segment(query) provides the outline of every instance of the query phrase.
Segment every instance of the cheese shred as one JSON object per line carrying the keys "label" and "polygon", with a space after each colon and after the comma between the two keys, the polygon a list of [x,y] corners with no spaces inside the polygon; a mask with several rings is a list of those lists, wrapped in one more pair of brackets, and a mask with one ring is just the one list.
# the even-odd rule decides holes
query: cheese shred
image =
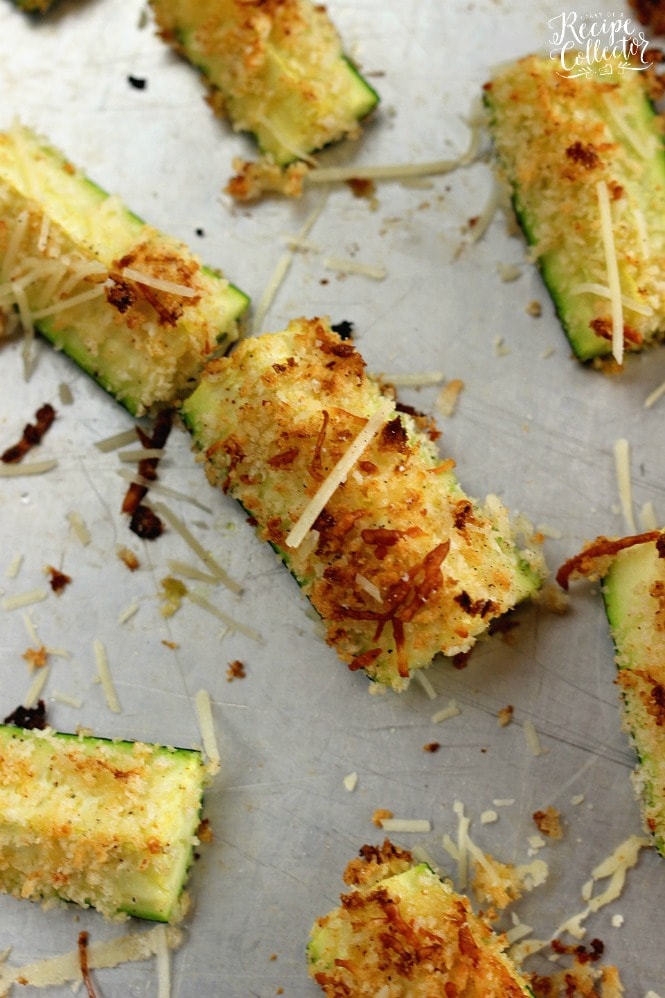
{"label": "cheese shred", "polygon": [[610,296],[612,321],[612,352],[617,364],[621,365],[623,361],[624,341],[623,303],[622,298],[617,255],[612,223],[609,192],[605,180],[599,180],[596,186],[601,227],[601,233],[604,250]]}
{"label": "cheese shred", "polygon": [[308,503],[291,529],[285,540],[287,547],[298,548],[333,494],[344,481],[370,442],[386,422],[393,409],[393,403],[386,398],[379,407],[369,418],[365,426],[360,432],[342,457]]}

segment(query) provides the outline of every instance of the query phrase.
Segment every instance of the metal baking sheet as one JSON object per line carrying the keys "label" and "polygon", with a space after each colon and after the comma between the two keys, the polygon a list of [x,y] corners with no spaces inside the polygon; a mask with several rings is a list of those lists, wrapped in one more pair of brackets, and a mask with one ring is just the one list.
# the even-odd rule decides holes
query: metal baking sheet
{"label": "metal baking sheet", "polygon": [[[151,544],[132,535],[120,510],[124,487],[117,453],[101,454],[94,442],[133,426],[131,418],[63,357],[40,344],[35,373],[24,381],[20,341],[3,343],[0,358],[0,439],[9,446],[45,400],[59,413],[39,456],[57,458],[57,468],[42,477],[3,480],[0,486],[0,586],[3,598],[46,585],[45,566],[57,566],[74,580],[66,590],[28,609],[1,612],[0,710],[6,715],[24,698],[32,677],[23,655],[34,643],[29,620],[42,644],[55,649],[44,694],[51,722],[56,728],[184,745],[200,741],[193,700],[200,688],[210,693],[223,766],[205,802],[215,840],[202,848],[190,880],[193,909],[184,923],[186,941],[172,957],[173,998],[201,995],[313,998],[319,989],[307,979],[305,943],[312,920],[337,905],[343,868],[363,844],[383,839],[371,816],[377,808],[432,822],[430,834],[393,836],[401,845],[422,847],[455,881],[456,867],[441,843],[457,831],[456,801],[463,802],[475,843],[505,862],[529,862],[534,811],[552,805],[563,815],[564,837],[537,851],[550,867],[549,879],[514,908],[543,940],[566,918],[584,909],[581,889],[601,859],[642,828],[629,777],[635,760],[620,727],[611,644],[597,591],[578,586],[565,616],[535,605],[523,608],[514,631],[481,643],[463,671],[439,660],[428,672],[436,700],[415,681],[405,694],[371,695],[364,676],[350,673],[324,644],[294,581],[254,535],[237,506],[209,487],[182,430],[173,432],[159,473],[162,484],[198,501],[165,499],[244,588],[242,596],[200,587],[213,604],[260,631],[260,642],[231,631],[191,601],[165,619],[158,595],[171,558],[194,560],[173,530]],[[62,2],[44,19],[27,18],[4,0],[0,7],[0,127],[17,118],[40,131],[144,219],[182,238],[258,302],[291,236],[320,208],[307,251],[298,253],[259,331],[279,330],[293,317],[320,315],[351,322],[370,370],[394,375],[438,371],[465,384],[454,416],[441,420],[441,451],[455,459],[461,484],[474,497],[497,493],[511,510],[549,528],[545,551],[553,571],[588,538],[627,531],[618,500],[613,451],[618,436],[629,440],[635,509],[650,501],[665,516],[662,403],[645,409],[645,397],[665,379],[665,349],[630,360],[621,378],[604,377],[574,362],[543,287],[500,211],[479,241],[468,223],[487,205],[493,182],[487,160],[420,184],[381,183],[374,200],[354,197],[348,187],[308,188],[301,200],[236,206],[223,191],[234,156],[253,155],[251,144],[212,116],[196,73],[163,46],[143,2]],[[331,0],[329,7],[347,48],[382,94],[382,106],[360,141],[323,154],[323,163],[404,163],[452,158],[465,151],[480,90],[495,63],[549,47],[558,2],[399,0]],[[665,869],[654,851],[644,849],[619,899],[587,918],[585,942],[602,939],[606,961],[619,966],[629,998],[665,991],[659,912],[665,904]],[[114,924],[70,906],[44,912],[38,905],[1,897],[0,947],[16,965],[74,949],[82,927],[94,942],[146,926]],[[156,966],[149,961],[94,973],[95,983],[106,997],[157,994]],[[96,677],[93,640],[104,642],[122,710],[110,712]],[[385,280],[330,271],[325,260],[336,255],[385,268]],[[403,401],[433,413],[439,386],[400,390]],[[83,547],[69,526],[71,512],[80,513],[92,536]],[[115,554],[120,545],[135,550],[141,567],[131,574]],[[524,723],[534,724],[543,748],[537,757],[527,749]],[[461,712],[438,726],[430,718],[452,699]],[[229,682],[227,668],[235,659],[245,663],[246,677]],[[598,17],[598,4],[577,2],[573,13]],[[518,279],[502,281],[498,265],[517,265]],[[511,703],[513,723],[500,728],[497,713]],[[545,956],[526,965],[541,971],[553,968]],[[118,616],[135,603],[138,611],[122,625]],[[72,405],[61,402],[61,384],[71,388]],[[349,792],[343,778],[354,771],[358,785]],[[497,810],[497,822],[480,821],[487,809]],[[6,574],[21,554],[19,574]]]}

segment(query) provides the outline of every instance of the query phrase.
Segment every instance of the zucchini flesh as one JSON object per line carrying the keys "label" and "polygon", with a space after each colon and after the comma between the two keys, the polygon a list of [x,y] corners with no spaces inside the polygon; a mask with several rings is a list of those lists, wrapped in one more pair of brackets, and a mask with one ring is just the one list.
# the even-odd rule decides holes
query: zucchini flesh
{"label": "zucchini flesh", "polygon": [[161,36],[203,73],[211,90],[211,104],[216,112],[227,114],[235,130],[253,132],[261,150],[281,166],[302,158],[331,143],[359,135],[359,122],[378,104],[378,95],[342,52],[339,36],[324,7],[305,0],[265,0],[257,6],[238,0],[150,0]]}
{"label": "zucchini flesh", "polygon": [[618,61],[606,64],[614,71],[567,78],[554,58],[530,56],[501,69],[485,87],[484,94],[499,169],[511,191],[515,211],[576,357],[583,362],[606,359],[613,353],[611,294],[597,184],[605,184],[610,204],[612,253],[616,256],[623,310],[623,343],[626,350],[639,350],[665,335],[665,292],[658,276],[665,265],[665,157],[661,125],[652,105],[648,73],[620,69]]}
{"label": "zucchini flesh", "polygon": [[129,741],[118,741],[0,725],[0,889],[17,897],[43,901],[60,899],[95,908],[109,917],[125,914],[162,922],[176,921],[186,910],[182,893],[192,859],[207,773],[200,752]]}
{"label": "zucchini flesh", "polygon": [[232,342],[238,335],[238,320],[248,304],[247,296],[203,264],[184,244],[144,223],[115,197],[106,193],[71,165],[62,154],[28,128],[17,126],[0,135],[0,309],[16,309],[27,332],[35,329],[63,351],[135,416],[179,401],[192,387],[206,359]]}
{"label": "zucchini flesh", "polygon": [[658,540],[627,547],[613,558],[605,575],[602,588],[604,604],[616,650],[617,675],[622,699],[622,723],[636,752],[638,761],[633,777],[636,792],[640,800],[644,825],[659,852],[665,856],[665,560],[659,549]]}
{"label": "zucchini flesh", "polygon": [[181,407],[182,416],[203,459],[209,480],[237,498],[258,526],[259,536],[273,545],[325,623],[328,642],[352,670],[363,668],[369,677],[399,690],[406,686],[413,670],[429,665],[437,651],[451,656],[468,650],[494,619],[538,589],[545,571],[539,551],[518,548],[506,509],[492,496],[482,508],[463,493],[451,470],[453,462],[442,461],[430,436],[411,416],[397,411],[390,399],[385,420],[342,484],[336,487],[301,544],[289,545],[288,535],[354,440],[386,401],[379,384],[365,374],[363,360],[350,342],[341,340],[324,319],[294,320],[284,332],[242,340],[230,355],[208,365],[197,388]]}
{"label": "zucchini flesh", "polygon": [[388,998],[410,995],[414,998],[455,995],[459,998],[522,998],[533,994],[526,981],[505,954],[503,945],[486,919],[473,913],[469,899],[438,878],[424,862],[360,887],[341,897],[341,906],[315,922],[311,931],[307,951],[310,975],[327,995],[384,995]]}

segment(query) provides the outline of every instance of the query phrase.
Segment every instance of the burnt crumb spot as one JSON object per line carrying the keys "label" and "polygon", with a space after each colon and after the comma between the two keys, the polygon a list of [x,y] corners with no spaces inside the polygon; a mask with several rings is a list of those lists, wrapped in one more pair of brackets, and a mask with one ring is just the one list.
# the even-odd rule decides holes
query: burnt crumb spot
{"label": "burnt crumb spot", "polygon": [[49,577],[49,583],[52,590],[57,595],[61,594],[68,584],[72,583],[72,578],[66,574],[52,566],[47,566],[46,572]]}
{"label": "burnt crumb spot", "polygon": [[26,707],[19,705],[15,710],[5,717],[3,723],[17,726],[24,729],[33,730],[43,730],[47,727],[45,702],[41,698],[34,707]]}
{"label": "burnt crumb spot", "polygon": [[589,143],[585,144],[578,140],[566,149],[566,154],[573,162],[581,165],[586,169],[594,169],[599,165],[600,161],[599,157],[592,144]]}
{"label": "burnt crumb spot", "polygon": [[138,77],[130,74],[127,78],[129,85],[133,88],[139,90],[145,90],[147,87],[147,80],[142,77]]}
{"label": "burnt crumb spot", "polygon": [[155,512],[143,504],[139,504],[132,515],[130,523],[130,528],[138,537],[148,540],[153,540],[158,538],[163,533],[163,524]]}
{"label": "burnt crumb spot", "polygon": [[347,320],[342,320],[342,321],[331,326],[332,330],[338,334],[343,341],[352,338],[354,326],[352,322]]}
{"label": "burnt crumb spot", "polygon": [[5,450],[0,456],[0,460],[4,463],[18,463],[32,447],[39,445],[44,435],[48,430],[56,418],[55,409],[47,402],[36,411],[34,423],[28,423],[24,428],[20,441]]}
{"label": "burnt crumb spot", "polygon": [[195,233],[197,237],[204,237],[205,235],[205,231],[202,227],[198,227],[195,229]]}
{"label": "burnt crumb spot", "polygon": [[383,446],[392,447],[398,450],[405,448],[407,443],[407,436],[406,431],[399,416],[385,424],[381,431],[381,442]]}

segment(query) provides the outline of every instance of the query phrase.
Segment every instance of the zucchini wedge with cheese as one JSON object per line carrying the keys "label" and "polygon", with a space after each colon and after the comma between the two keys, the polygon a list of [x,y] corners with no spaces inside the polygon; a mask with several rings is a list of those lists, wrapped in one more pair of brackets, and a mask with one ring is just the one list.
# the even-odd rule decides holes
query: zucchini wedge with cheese
{"label": "zucchini wedge with cheese", "polygon": [[327,641],[352,670],[364,669],[369,677],[398,690],[406,686],[413,670],[427,666],[438,652],[450,656],[467,651],[492,621],[538,590],[545,571],[538,549],[518,548],[506,508],[492,495],[482,507],[465,495],[453,475],[454,461],[441,459],[432,439],[437,435],[428,421],[399,411],[393,396],[365,373],[364,362],[350,341],[344,340],[322,319],[298,319],[283,332],[242,340],[228,356],[209,363],[196,390],[181,406],[181,415],[203,460],[209,480],[239,500],[257,526],[260,537],[274,546],[325,623]]}
{"label": "zucchini wedge with cheese", "polygon": [[36,330],[66,354],[136,416],[175,403],[191,391],[206,360],[229,345],[239,334],[238,321],[248,304],[247,296],[203,264],[183,243],[151,227],[127,209],[116,196],[109,196],[31,129],[18,125],[0,135],[0,310],[15,312],[29,337]]}
{"label": "zucchini wedge with cheese", "polygon": [[651,836],[658,851],[665,856],[665,532],[654,531],[616,540],[600,537],[559,570],[558,577],[567,585],[568,579],[577,575],[602,579],[602,593],[605,609],[616,651],[617,681],[621,693],[622,725],[637,754],[637,765],[633,774],[633,782],[641,807],[644,827]]}
{"label": "zucchini wedge with cheese", "polygon": [[193,857],[207,772],[200,752],[157,745],[19,728],[0,724],[0,890],[20,898],[46,902],[60,899],[96,909],[108,917],[128,915],[161,922],[175,922],[187,909],[183,889]]}
{"label": "zucchini wedge with cheese", "polygon": [[341,896],[341,906],[313,923],[307,948],[309,974],[328,996],[353,995],[422,998],[522,998],[533,995],[526,981],[505,953],[505,937],[498,936],[484,917],[474,914],[469,899],[444,882],[424,863],[415,864],[409,853],[400,849],[401,857],[392,857],[381,863],[381,854],[391,844],[385,843],[379,850],[366,846],[360,851],[367,856],[378,851],[380,862],[370,861],[371,877],[345,878],[346,882],[355,884],[352,891]]}
{"label": "zucchini wedge with cheese", "polygon": [[258,5],[241,0],[150,0],[161,37],[203,73],[210,89],[210,103],[216,113],[227,115],[235,130],[253,133],[261,150],[280,166],[308,157],[317,150],[345,138],[356,138],[360,132],[360,123],[378,103],[378,95],[343,53],[339,36],[324,6],[305,0],[263,0]]}
{"label": "zucchini wedge with cheese", "polygon": [[638,351],[665,336],[665,286],[659,277],[665,264],[665,161],[661,121],[651,104],[657,82],[637,66],[624,70],[616,59],[577,76],[563,74],[560,63],[549,57],[530,56],[502,68],[484,87],[498,170],[509,186],[515,211],[577,359],[610,368],[623,363],[624,351]]}

